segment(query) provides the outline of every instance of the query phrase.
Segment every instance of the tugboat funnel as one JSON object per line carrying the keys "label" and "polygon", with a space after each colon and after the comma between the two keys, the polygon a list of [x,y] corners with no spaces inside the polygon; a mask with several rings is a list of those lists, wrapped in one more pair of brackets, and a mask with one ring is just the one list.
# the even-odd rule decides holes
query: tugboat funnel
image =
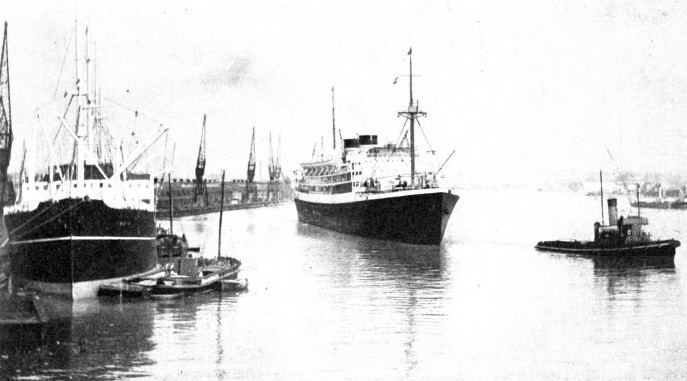
{"label": "tugboat funnel", "polygon": [[611,226],[617,224],[618,217],[617,208],[617,199],[613,198],[609,198],[607,201],[608,205],[608,212],[609,226]]}

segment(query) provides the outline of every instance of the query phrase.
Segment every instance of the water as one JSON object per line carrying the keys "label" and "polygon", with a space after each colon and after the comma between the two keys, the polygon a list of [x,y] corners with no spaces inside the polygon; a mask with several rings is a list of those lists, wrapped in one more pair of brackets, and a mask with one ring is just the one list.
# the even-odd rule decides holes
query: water
{"label": "water", "polygon": [[[231,212],[224,215],[223,253],[243,260],[242,276],[251,280],[248,293],[210,294],[170,301],[104,302],[96,300],[69,304],[48,299],[53,319],[44,345],[4,355],[0,361],[0,376],[22,379],[111,379],[137,377],[158,379],[419,380],[474,379],[683,379],[687,377],[687,278],[684,247],[677,250],[674,266],[656,267],[599,263],[591,259],[534,251],[533,246],[538,240],[593,236],[592,222],[600,220],[599,200],[575,194],[519,191],[463,191],[441,247],[420,247],[352,237],[297,223],[294,205]],[[217,215],[183,218],[174,230],[184,230],[192,245],[204,246],[208,253],[216,253]],[[685,211],[643,210],[653,236],[674,237],[687,243],[687,231],[681,231],[687,216]],[[621,214],[629,210],[626,200],[620,200]]]}

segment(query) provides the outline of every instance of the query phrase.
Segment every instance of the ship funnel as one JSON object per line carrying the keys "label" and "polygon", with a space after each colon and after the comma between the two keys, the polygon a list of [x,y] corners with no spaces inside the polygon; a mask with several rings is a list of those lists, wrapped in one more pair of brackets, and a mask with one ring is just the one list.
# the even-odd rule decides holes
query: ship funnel
{"label": "ship funnel", "polygon": [[599,240],[600,234],[600,229],[601,225],[599,222],[595,222],[594,225],[594,240],[597,241]]}
{"label": "ship funnel", "polygon": [[609,198],[607,201],[608,205],[608,212],[609,226],[617,224],[618,217],[617,206],[617,199],[613,198]]}

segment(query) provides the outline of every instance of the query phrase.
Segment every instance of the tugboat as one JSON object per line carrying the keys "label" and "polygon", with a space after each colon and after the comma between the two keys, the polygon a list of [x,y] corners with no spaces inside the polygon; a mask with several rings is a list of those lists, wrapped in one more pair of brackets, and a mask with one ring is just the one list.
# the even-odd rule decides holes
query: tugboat
{"label": "tugboat", "polygon": [[437,176],[441,168],[435,171],[428,168],[416,168],[416,160],[421,158],[416,152],[415,127],[419,122],[418,118],[427,114],[419,110],[418,102],[413,99],[412,74],[412,49],[408,53],[410,57],[410,100],[408,108],[397,114],[407,120],[409,127],[398,144],[378,144],[376,135],[361,135],[353,139],[344,139],[340,155],[336,148],[336,130],[334,126],[334,107],[332,107],[333,158],[327,158],[322,154],[319,160],[301,164],[300,176],[297,180],[294,198],[299,221],[343,233],[406,243],[425,245],[439,245],[442,241],[447,224],[459,197],[450,189],[440,188],[437,183]]}
{"label": "tugboat", "polygon": [[[581,241],[577,240],[567,241],[560,240],[554,241],[541,241],[535,246],[536,250],[585,255],[600,257],[630,258],[673,258],[675,254],[675,249],[680,246],[680,242],[674,239],[662,240],[653,240],[650,235],[642,230],[643,225],[648,225],[648,218],[641,217],[639,208],[636,216],[618,217],[616,198],[607,199],[608,207],[608,226],[598,222],[594,223],[594,241]],[[603,206],[603,189],[602,191],[602,208]]]}

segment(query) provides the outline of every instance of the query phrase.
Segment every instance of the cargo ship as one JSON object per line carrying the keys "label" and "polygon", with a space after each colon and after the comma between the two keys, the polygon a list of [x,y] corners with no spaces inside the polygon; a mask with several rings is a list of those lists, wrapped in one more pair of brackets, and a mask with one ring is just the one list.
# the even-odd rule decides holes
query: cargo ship
{"label": "cargo ship", "polygon": [[[450,189],[440,188],[437,181],[438,174],[442,167],[437,170],[430,169],[429,161],[421,161],[415,147],[415,127],[418,117],[425,116],[413,98],[412,77],[412,50],[408,52],[410,71],[410,99],[408,108],[397,114],[407,119],[409,128],[398,144],[378,144],[378,135],[360,135],[356,138],[344,139],[340,153],[336,149],[336,133],[332,90],[333,156],[326,159],[322,154],[319,159],[301,164],[301,168],[297,179],[294,198],[299,221],[347,234],[420,245],[438,245],[442,242],[446,227],[459,197]],[[420,168],[416,168],[416,161],[420,162]]]}
{"label": "cargo ship", "polygon": [[[86,45],[79,48],[79,24],[75,21],[75,43],[69,51],[76,51],[74,87],[55,102],[64,101],[66,107],[52,116],[51,108],[39,108],[36,113],[37,120],[35,137],[32,142],[36,147],[24,155],[32,165],[21,165],[16,203],[3,208],[9,237],[8,246],[10,263],[11,286],[59,295],[71,299],[94,297],[101,283],[133,276],[139,276],[158,270],[156,244],[155,207],[155,186],[152,175],[143,168],[152,148],[168,131],[159,126],[144,143],[137,141],[127,147],[113,139],[113,132],[107,128],[103,111],[95,82],[94,60],[88,56],[89,47],[86,27]],[[57,125],[51,126],[43,122],[57,120]],[[140,118],[138,111],[134,117]]]}

